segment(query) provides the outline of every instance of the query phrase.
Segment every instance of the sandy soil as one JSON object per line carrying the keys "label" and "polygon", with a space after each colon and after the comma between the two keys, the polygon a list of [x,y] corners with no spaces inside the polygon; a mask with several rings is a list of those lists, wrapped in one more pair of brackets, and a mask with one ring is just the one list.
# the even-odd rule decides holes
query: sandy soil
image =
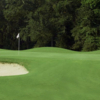
{"label": "sandy soil", "polygon": [[5,64],[1,63],[0,64],[0,76],[6,76],[19,75],[25,74],[29,73],[25,67],[17,64],[13,64],[3,63]]}

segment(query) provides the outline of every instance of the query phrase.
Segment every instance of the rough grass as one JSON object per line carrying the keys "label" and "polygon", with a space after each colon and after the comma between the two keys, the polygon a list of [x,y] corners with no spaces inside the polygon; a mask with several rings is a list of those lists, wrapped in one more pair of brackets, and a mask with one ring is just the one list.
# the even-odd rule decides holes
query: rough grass
{"label": "rough grass", "polygon": [[38,48],[26,50],[22,50],[18,56],[18,51],[6,50],[0,50],[0,62],[7,62],[18,63],[25,66],[29,71],[29,73],[25,75],[12,76],[0,77],[0,100],[100,100],[100,56],[99,51],[91,52],[78,52],[57,48],[41,47],[43,48]]}

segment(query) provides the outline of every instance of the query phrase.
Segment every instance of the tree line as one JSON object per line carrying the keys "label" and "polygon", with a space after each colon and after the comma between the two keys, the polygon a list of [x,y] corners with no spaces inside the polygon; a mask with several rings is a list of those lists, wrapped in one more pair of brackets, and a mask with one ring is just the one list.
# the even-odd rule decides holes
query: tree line
{"label": "tree line", "polygon": [[53,47],[58,47],[79,51],[90,51],[100,49],[100,0],[0,0],[0,48],[5,49],[11,49],[15,50],[17,49],[17,45],[18,39],[17,41],[16,36],[19,32],[20,33],[21,43],[21,49],[27,49],[35,47],[48,47],[46,46]]}

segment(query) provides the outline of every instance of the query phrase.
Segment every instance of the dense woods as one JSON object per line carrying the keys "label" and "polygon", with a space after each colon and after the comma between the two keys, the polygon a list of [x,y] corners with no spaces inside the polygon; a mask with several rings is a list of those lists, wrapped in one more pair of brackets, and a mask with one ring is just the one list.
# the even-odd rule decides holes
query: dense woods
{"label": "dense woods", "polygon": [[100,0],[0,0],[0,48],[5,49],[11,49],[15,50],[17,49],[18,41],[15,36],[19,33],[20,33],[21,45],[21,49],[27,49],[35,47],[48,47],[46,46],[53,47],[59,47],[68,49],[72,50],[83,51],[88,51],[100,49]]}

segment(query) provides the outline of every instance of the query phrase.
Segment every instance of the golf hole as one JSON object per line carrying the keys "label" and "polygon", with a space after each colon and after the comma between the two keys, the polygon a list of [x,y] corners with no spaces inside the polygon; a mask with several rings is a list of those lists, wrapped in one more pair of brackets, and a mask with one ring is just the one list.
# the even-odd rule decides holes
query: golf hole
{"label": "golf hole", "polygon": [[11,64],[7,63],[0,63],[0,76],[10,76],[17,75],[21,75],[29,73],[27,69],[25,67],[18,64],[12,63]]}

